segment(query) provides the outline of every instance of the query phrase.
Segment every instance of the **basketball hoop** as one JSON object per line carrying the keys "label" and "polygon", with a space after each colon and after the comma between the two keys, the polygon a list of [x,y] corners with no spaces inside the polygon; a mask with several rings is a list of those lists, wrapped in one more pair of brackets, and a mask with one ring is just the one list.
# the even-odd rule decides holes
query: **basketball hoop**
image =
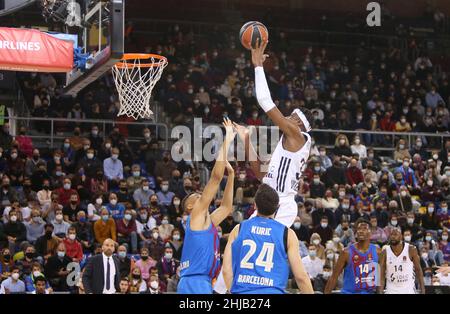
{"label": "basketball hoop", "polygon": [[125,54],[120,62],[115,64],[112,71],[113,76],[119,96],[120,108],[118,116],[123,115],[136,119],[140,118],[149,119],[153,113],[150,107],[150,101],[152,90],[161,77],[163,71],[168,63],[166,58],[162,56],[153,54]]}

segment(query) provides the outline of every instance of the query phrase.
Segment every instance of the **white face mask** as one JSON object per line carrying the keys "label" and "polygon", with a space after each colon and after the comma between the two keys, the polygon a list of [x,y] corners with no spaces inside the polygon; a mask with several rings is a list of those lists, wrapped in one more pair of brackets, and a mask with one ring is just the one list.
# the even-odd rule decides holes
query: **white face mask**
{"label": "white face mask", "polygon": [[340,238],[338,237],[334,237],[333,240],[333,242],[338,243],[340,242]]}
{"label": "white face mask", "polygon": [[448,239],[448,235],[442,235],[442,240],[447,241]]}
{"label": "white face mask", "polygon": [[396,226],[398,222],[397,220],[391,220],[391,224],[394,226]]}
{"label": "white face mask", "polygon": [[411,236],[405,236],[404,239],[406,242],[410,242],[411,240]]}
{"label": "white face mask", "polygon": [[316,252],[315,250],[311,250],[310,252],[309,250],[309,256],[314,257],[315,257],[317,253]]}
{"label": "white face mask", "polygon": [[165,253],[165,258],[168,260],[172,259],[173,254],[171,253]]}
{"label": "white face mask", "polygon": [[173,240],[178,241],[180,240],[180,235],[178,234],[174,234],[173,236]]}
{"label": "white face mask", "polygon": [[176,200],[173,202],[175,206],[179,206],[180,204],[180,200]]}
{"label": "white face mask", "polygon": [[157,232],[154,232],[152,235],[155,240],[158,239],[159,235]]}
{"label": "white face mask", "polygon": [[97,198],[96,200],[96,204],[99,205],[101,205],[103,201],[102,198]]}
{"label": "white face mask", "polygon": [[421,255],[423,259],[427,259],[428,257],[428,253],[425,252],[421,254]]}
{"label": "white face mask", "polygon": [[143,191],[148,191],[149,190],[149,186],[144,186],[142,187]]}
{"label": "white face mask", "polygon": [[19,278],[19,273],[13,273],[11,276],[13,279],[17,281]]}
{"label": "white face mask", "polygon": [[64,189],[69,190],[71,188],[71,184],[69,183],[65,184],[64,185]]}
{"label": "white face mask", "polygon": [[10,221],[15,222],[17,221],[17,217],[18,216],[14,215],[10,217]]}
{"label": "white face mask", "polygon": [[334,254],[332,253],[328,254],[327,253],[327,258],[331,260],[334,259]]}
{"label": "white face mask", "polygon": [[328,223],[321,223],[321,226],[322,228],[326,228],[328,225]]}
{"label": "white face mask", "polygon": [[157,281],[153,281],[150,283],[150,287],[154,290],[157,290],[159,286],[159,283]]}
{"label": "white face mask", "polygon": [[410,225],[414,223],[414,218],[407,218],[408,225],[409,223]]}
{"label": "white face mask", "polygon": [[167,219],[163,219],[161,223],[164,225],[167,225],[168,224],[168,220]]}
{"label": "white face mask", "polygon": [[400,193],[402,197],[406,197],[407,194],[406,191],[401,191],[401,193]]}
{"label": "white face mask", "polygon": [[110,202],[111,205],[115,206],[117,203],[117,199],[111,199]]}
{"label": "white face mask", "polygon": [[88,153],[87,156],[88,159],[93,159],[94,155],[93,153]]}
{"label": "white face mask", "polygon": [[294,222],[294,224],[293,224],[295,229],[300,229],[301,225],[301,223],[299,222]]}
{"label": "white face mask", "polygon": [[320,240],[318,239],[314,239],[313,242],[314,245],[319,245],[320,244]]}
{"label": "white face mask", "polygon": [[75,234],[71,234],[68,236],[70,240],[75,240],[76,236]]}
{"label": "white face mask", "polygon": [[331,272],[323,272],[322,275],[324,279],[328,279],[331,275]]}
{"label": "white face mask", "polygon": [[59,221],[63,220],[63,215],[61,214],[57,214],[55,217],[57,221]]}

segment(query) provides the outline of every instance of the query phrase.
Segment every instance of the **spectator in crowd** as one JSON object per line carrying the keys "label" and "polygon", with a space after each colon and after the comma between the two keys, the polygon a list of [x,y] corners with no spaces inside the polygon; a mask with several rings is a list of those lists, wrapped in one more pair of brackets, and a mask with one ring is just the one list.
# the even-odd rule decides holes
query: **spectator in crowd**
{"label": "spectator in crowd", "polygon": [[127,255],[127,250],[126,246],[122,245],[121,244],[118,248],[118,252],[119,268],[121,278],[124,278],[129,276],[131,269],[131,260]]}
{"label": "spectator in crowd", "polygon": [[25,226],[22,222],[18,220],[18,213],[14,210],[9,211],[9,218],[7,223],[3,227],[3,236],[6,241],[11,254],[14,254],[18,249],[21,242],[26,240],[27,231]]}
{"label": "spectator in crowd", "polygon": [[173,256],[173,251],[171,247],[170,246],[166,246],[164,251],[164,255],[158,262],[156,266],[158,269],[158,273],[160,277],[159,279],[163,281],[167,284],[169,278],[170,279],[172,276],[176,275],[177,268],[179,267],[179,261],[176,260]]}
{"label": "spectator in crowd", "polygon": [[147,291],[147,287],[146,280],[143,279],[142,276],[140,268],[136,265],[131,272],[129,282],[130,282],[129,291],[132,293],[136,293],[145,292]]}
{"label": "spectator in crowd", "polygon": [[79,263],[82,261],[83,257],[83,251],[81,243],[77,240],[76,228],[72,226],[68,228],[67,237],[63,240],[66,250],[66,255],[72,259],[72,261]]}
{"label": "spectator in crowd", "polygon": [[45,223],[41,217],[41,213],[38,209],[34,209],[31,214],[31,220],[28,222],[24,222],[27,232],[26,239],[29,243],[34,244],[38,238],[44,234],[44,229]]}
{"label": "spectator in crowd", "polygon": [[109,238],[116,242],[116,235],[117,237],[116,228],[116,224],[113,218],[111,218],[107,209],[103,208],[100,213],[101,215],[101,219],[97,220],[94,224],[94,235],[95,241],[99,243],[102,243],[107,239]]}
{"label": "spectator in crowd", "polygon": [[104,207],[106,208],[110,216],[111,215],[113,219],[118,220],[123,218],[124,216],[125,207],[123,204],[119,203],[118,202],[117,194],[115,193],[110,193],[109,196],[109,203]]}
{"label": "spectator in crowd", "polygon": [[171,224],[170,224],[168,215],[166,215],[162,217],[161,224],[158,228],[158,229],[160,236],[165,243],[171,236],[173,229],[174,231],[174,226]]}
{"label": "spectator in crowd", "polygon": [[45,274],[48,279],[51,286],[55,291],[68,291],[67,277],[69,273],[67,268],[68,264],[72,262],[72,259],[66,255],[66,248],[63,242],[58,244],[56,254],[48,258],[47,262],[45,265]]}
{"label": "spectator in crowd", "polygon": [[60,188],[56,190],[58,197],[59,204],[63,206],[67,206],[69,204],[71,195],[76,194],[78,195],[78,192],[74,189],[72,189],[72,183],[71,179],[66,177],[63,181],[63,187]]}
{"label": "spectator in crowd", "polygon": [[320,224],[313,229],[312,232],[319,235],[321,239],[321,244],[324,245],[328,241],[332,239],[333,235],[333,229],[329,226],[329,222],[328,217],[324,215],[320,220]]}
{"label": "spectator in crowd", "polygon": [[172,276],[172,277],[168,279],[167,289],[167,293],[175,293],[177,292],[177,288],[180,278],[180,265],[177,269],[176,274]]}
{"label": "spectator in crowd", "polygon": [[134,192],[134,191],[142,186],[142,182],[145,178],[141,175],[141,168],[139,164],[136,164],[132,165],[131,173],[132,175],[128,177],[126,181],[128,188],[130,192]]}
{"label": "spectator in crowd", "polygon": [[142,186],[134,191],[133,196],[133,198],[136,203],[136,207],[140,208],[143,207],[148,207],[150,203],[150,198],[155,192],[149,188],[149,182],[147,179],[143,179],[141,185],[142,183]]}
{"label": "spectator in crowd", "polygon": [[142,247],[140,253],[140,259],[136,262],[135,263],[135,267],[138,267],[143,280],[147,282],[149,280],[150,276],[150,270],[151,268],[156,266],[157,262],[157,260],[153,259],[149,254],[150,250],[148,248],[144,247]]}
{"label": "spectator in crowd", "polygon": [[20,275],[19,270],[20,269],[15,266],[14,265],[11,269],[11,273],[10,277],[1,282],[0,289],[0,294],[22,293],[25,293],[26,290],[25,285],[23,281],[19,279]]}
{"label": "spectator in crowd", "polygon": [[126,209],[124,213],[124,218],[116,220],[117,240],[119,244],[124,244],[131,249],[132,254],[136,254],[138,247],[137,228],[135,220],[132,215],[132,211],[130,209]]}
{"label": "spectator in crowd", "polygon": [[123,166],[122,161],[117,158],[119,158],[119,154],[120,152],[118,148],[114,147],[111,151],[111,157],[105,159],[103,163],[103,170],[106,177],[111,187],[114,188],[118,186],[119,185],[119,181],[124,178],[123,175]]}
{"label": "spectator in crowd", "polygon": [[316,277],[313,281],[313,287],[315,292],[321,292],[323,293],[328,280],[331,276],[332,270],[330,266],[330,265],[325,263],[323,266],[322,272],[316,276]]}
{"label": "spectator in crowd", "polygon": [[162,257],[164,250],[164,243],[160,236],[159,235],[159,230],[156,226],[152,231],[152,236],[150,240],[145,243],[146,247],[148,247],[151,256],[153,260],[157,261]]}
{"label": "spectator in crowd", "polygon": [[66,236],[68,229],[70,226],[69,222],[64,221],[63,214],[63,210],[59,209],[55,210],[55,218],[52,222],[54,229],[53,235],[54,235],[62,239]]}
{"label": "spectator in crowd", "polygon": [[308,246],[308,254],[307,256],[302,258],[303,266],[304,264],[305,269],[310,277],[311,280],[314,280],[318,275],[322,273],[323,269],[323,265],[324,263],[318,256],[317,258],[317,253],[316,246],[312,244]]}
{"label": "spectator in crowd", "polygon": [[89,253],[92,251],[93,241],[94,243],[93,227],[91,223],[87,220],[85,211],[79,211],[77,215],[77,221],[71,225],[75,228],[75,232],[77,236],[77,240],[81,243],[83,253]]}

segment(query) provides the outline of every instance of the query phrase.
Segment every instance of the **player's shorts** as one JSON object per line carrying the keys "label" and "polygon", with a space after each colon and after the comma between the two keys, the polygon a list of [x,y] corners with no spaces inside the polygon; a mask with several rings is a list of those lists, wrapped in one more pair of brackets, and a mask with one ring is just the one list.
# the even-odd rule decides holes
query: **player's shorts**
{"label": "player's shorts", "polygon": [[211,282],[211,278],[208,276],[188,276],[184,277],[181,277],[177,288],[177,294],[212,294],[213,290]]}
{"label": "player's shorts", "polygon": [[[280,197],[279,202],[279,208],[274,219],[289,228],[293,225],[295,219],[298,215],[298,206],[293,196],[288,196],[286,197]],[[252,215],[251,217],[253,217],[257,215],[257,214],[256,210]]]}
{"label": "player's shorts", "polygon": [[415,294],[417,293],[414,288],[387,288],[385,292],[385,294]]}

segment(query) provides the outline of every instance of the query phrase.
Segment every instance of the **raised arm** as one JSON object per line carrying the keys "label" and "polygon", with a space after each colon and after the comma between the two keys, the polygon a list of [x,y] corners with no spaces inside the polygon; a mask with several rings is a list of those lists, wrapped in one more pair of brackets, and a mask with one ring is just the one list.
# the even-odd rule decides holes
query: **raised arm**
{"label": "raised arm", "polygon": [[262,162],[260,160],[254,147],[250,139],[250,130],[243,126],[233,123],[234,128],[240,138],[244,144],[245,152],[245,158],[250,162],[250,166],[256,177],[260,180],[265,176],[265,172],[261,171]]}
{"label": "raised arm", "polygon": [[329,295],[336,286],[338,279],[339,276],[342,272],[347,262],[348,256],[348,252],[349,251],[345,250],[339,256],[338,261],[337,261],[332,274],[326,285],[324,293]]}
{"label": "raised arm", "polygon": [[232,245],[237,236],[239,229],[240,225],[236,225],[230,234],[228,240],[224,253],[223,262],[223,275],[226,287],[228,291],[230,291],[233,280],[232,256]]}
{"label": "raised arm", "polygon": [[288,258],[290,266],[297,284],[302,294],[315,294],[308,274],[305,269],[300,257],[299,246],[299,242],[297,237],[295,233],[292,229],[288,229]]}
{"label": "raised arm", "polygon": [[216,194],[223,176],[227,161],[226,162],[226,157],[228,153],[228,148],[230,144],[234,141],[235,133],[234,133],[231,121],[227,118],[224,118],[224,125],[226,130],[226,134],[224,142],[218,153],[216,161],[211,174],[211,178],[206,185],[199,199],[195,203],[192,210],[191,215],[191,221],[195,224],[203,224],[205,219],[208,212],[209,206],[211,202]]}
{"label": "raised arm", "polygon": [[297,124],[284,116],[276,106],[272,99],[264,71],[263,64],[268,55],[264,53],[266,47],[269,41],[262,42],[258,41],[257,48],[251,50],[253,63],[255,68],[255,79],[256,97],[261,108],[266,112],[269,117],[283,132],[288,137],[295,137],[299,132]]}
{"label": "raised arm", "polygon": [[219,226],[222,221],[232,212],[233,208],[233,197],[234,185],[235,173],[233,168],[227,160],[226,167],[228,175],[227,182],[222,200],[220,207],[215,210],[211,215],[211,219],[214,225],[215,226]]}

